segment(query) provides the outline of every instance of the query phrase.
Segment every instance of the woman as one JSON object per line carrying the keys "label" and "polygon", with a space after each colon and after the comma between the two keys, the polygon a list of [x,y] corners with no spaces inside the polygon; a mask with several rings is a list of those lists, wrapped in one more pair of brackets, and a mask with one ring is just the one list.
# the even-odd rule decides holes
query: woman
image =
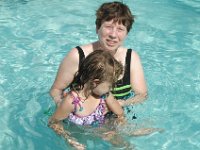
{"label": "woman", "polygon": [[[89,54],[94,51],[99,49],[103,49],[110,52],[117,60],[123,64],[124,70],[123,75],[119,79],[116,86],[113,91],[113,96],[119,101],[122,106],[139,103],[145,99],[147,95],[147,89],[144,76],[143,69],[140,59],[137,53],[130,49],[123,47],[123,43],[129,32],[131,28],[134,21],[134,17],[131,12],[127,5],[120,2],[110,2],[106,3],[103,3],[99,8],[96,13],[96,31],[98,35],[98,41],[84,45],[73,48],[63,60],[59,68],[56,78],[52,87],[50,93],[55,102],[58,103],[62,100],[63,96],[63,90],[72,82],[82,60]],[[134,91],[134,96],[131,97],[131,95]]]}

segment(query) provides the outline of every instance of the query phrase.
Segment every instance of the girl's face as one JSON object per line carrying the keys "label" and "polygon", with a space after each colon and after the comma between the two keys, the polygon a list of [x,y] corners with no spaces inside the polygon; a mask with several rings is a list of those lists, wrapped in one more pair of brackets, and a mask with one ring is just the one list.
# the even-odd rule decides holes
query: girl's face
{"label": "girl's face", "polygon": [[112,85],[110,82],[106,81],[98,84],[95,83],[96,85],[94,89],[93,88],[92,93],[96,95],[101,96],[109,92],[110,92]]}
{"label": "girl's face", "polygon": [[105,49],[106,50],[110,50],[112,51],[118,49],[123,43],[127,35],[127,31],[126,26],[122,25],[124,24],[119,24],[118,22],[114,23],[112,19],[111,21],[107,21],[103,22],[101,26],[97,31],[101,48]]}

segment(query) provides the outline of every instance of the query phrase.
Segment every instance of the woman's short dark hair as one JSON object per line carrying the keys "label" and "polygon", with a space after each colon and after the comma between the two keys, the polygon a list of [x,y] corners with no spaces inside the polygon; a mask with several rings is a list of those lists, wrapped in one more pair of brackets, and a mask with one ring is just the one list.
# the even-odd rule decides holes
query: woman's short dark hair
{"label": "woman's short dark hair", "polygon": [[125,26],[126,26],[128,33],[132,27],[132,25],[134,22],[134,17],[131,12],[129,8],[126,4],[124,4],[121,2],[115,2],[117,1],[113,2],[103,3],[96,12],[96,28],[99,29],[101,27],[102,23],[106,21],[110,21],[112,20],[121,24],[121,23]]}

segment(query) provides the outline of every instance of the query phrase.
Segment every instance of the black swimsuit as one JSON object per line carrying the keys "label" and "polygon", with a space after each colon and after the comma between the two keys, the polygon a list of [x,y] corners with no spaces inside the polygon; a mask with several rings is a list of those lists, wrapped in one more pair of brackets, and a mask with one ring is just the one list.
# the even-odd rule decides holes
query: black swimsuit
{"label": "black swimsuit", "polygon": [[[113,96],[117,99],[124,99],[124,97],[126,97],[131,93],[132,89],[130,83],[130,67],[131,57],[132,49],[128,49],[126,55],[125,70],[123,78],[117,81],[116,84],[116,85],[112,92]],[[81,47],[77,46],[76,48],[77,48],[79,55],[79,68],[82,62],[85,58],[84,52],[83,51]]]}

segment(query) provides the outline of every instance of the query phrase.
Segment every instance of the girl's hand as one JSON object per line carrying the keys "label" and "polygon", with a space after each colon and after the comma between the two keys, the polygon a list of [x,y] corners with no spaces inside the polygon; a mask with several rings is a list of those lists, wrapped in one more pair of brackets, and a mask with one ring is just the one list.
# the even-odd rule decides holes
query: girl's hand
{"label": "girl's hand", "polygon": [[119,103],[121,107],[125,106],[125,100],[117,100]]}

